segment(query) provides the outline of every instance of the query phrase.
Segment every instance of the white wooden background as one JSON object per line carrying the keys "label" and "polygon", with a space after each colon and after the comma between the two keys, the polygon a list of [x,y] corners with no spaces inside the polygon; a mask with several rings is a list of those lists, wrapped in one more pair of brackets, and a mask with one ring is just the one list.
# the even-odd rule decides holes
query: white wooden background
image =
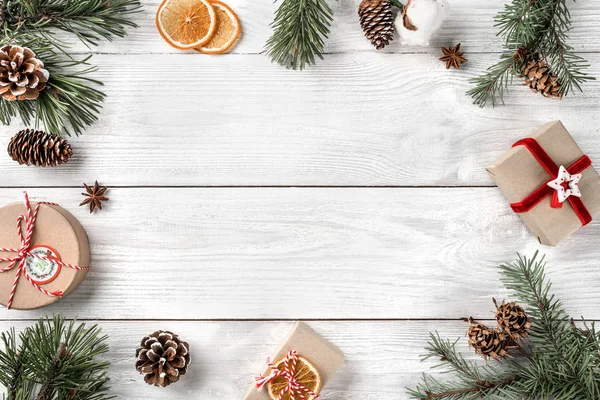
{"label": "white wooden background", "polygon": [[[277,3],[228,0],[241,18],[245,35],[229,55],[213,56],[177,51],[164,43],[154,28],[155,0],[150,0],[136,19],[140,27],[124,39],[103,45],[94,52],[108,98],[100,121],[82,136],[70,138],[76,153],[67,166],[53,169],[22,168],[4,155],[0,157],[0,205],[20,200],[24,189],[37,199],[52,199],[72,211],[88,230],[93,252],[92,273],[74,294],[53,306],[33,312],[0,311],[0,328],[25,327],[38,317],[54,312],[97,322],[110,334],[113,392],[120,399],[239,400],[268,355],[276,348],[298,318],[340,346],[348,358],[324,392],[323,399],[381,400],[406,399],[405,386],[413,386],[432,364],[418,362],[430,330],[455,339],[467,328],[461,317],[491,318],[491,296],[504,297],[496,265],[540,248],[549,256],[548,272],[571,314],[600,320],[599,223],[595,221],[556,248],[543,247],[531,236],[484,172],[484,167],[515,141],[549,120],[561,119],[588,155],[600,161],[600,81],[585,85],[586,92],[558,102],[542,98],[515,84],[506,107],[479,109],[465,94],[471,79],[497,59],[500,46],[492,21],[504,2],[453,0],[451,16],[431,47],[402,48],[397,41],[378,53],[363,37],[356,16],[359,0],[330,1],[336,13],[325,61],[303,72],[289,71],[273,64],[261,53]],[[194,361],[188,377],[164,390],[148,387],[134,369],[134,349],[142,336],[160,328],[177,331],[191,343]],[[572,45],[590,61],[592,73],[600,77],[600,7],[592,1],[573,3]],[[111,188],[105,210],[92,216],[78,206],[82,183],[97,180]],[[469,61],[460,71],[443,69],[439,47],[461,42]],[[19,126],[1,127],[0,148],[4,148]]]}

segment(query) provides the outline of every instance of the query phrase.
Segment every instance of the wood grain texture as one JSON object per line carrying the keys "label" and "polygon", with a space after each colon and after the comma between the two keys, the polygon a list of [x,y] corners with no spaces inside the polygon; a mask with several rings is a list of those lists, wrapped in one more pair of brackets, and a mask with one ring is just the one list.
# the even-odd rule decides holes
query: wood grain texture
{"label": "wood grain texture", "polygon": [[[103,69],[96,75],[106,83],[107,100],[100,121],[79,138],[71,138],[76,154],[67,165],[51,169],[23,168],[6,156],[0,157],[0,186],[79,186],[83,180],[99,179],[111,186],[247,186],[261,185],[355,186],[492,185],[483,168],[517,140],[549,120],[561,119],[585,151],[595,160],[600,159],[597,109],[599,105],[600,82],[585,84],[585,92],[559,102],[543,98],[516,84],[505,107],[479,109],[465,93],[470,87],[469,80],[492,63],[497,55],[477,55],[460,71],[447,71],[434,55],[350,53],[329,55],[318,67],[302,72],[289,71],[271,64],[261,55],[209,57],[182,54],[134,56],[108,55],[97,56]],[[19,127],[2,128],[0,148],[6,148],[10,137]],[[589,54],[593,74],[600,75],[600,54]],[[182,71],[186,76],[183,83],[171,71]]]}
{"label": "wood grain texture", "polygon": [[[121,400],[198,400],[240,400],[255,376],[261,372],[266,358],[276,350],[293,326],[293,322],[242,322],[100,321],[99,325],[110,335],[111,393]],[[322,392],[322,400],[408,400],[405,387],[414,387],[422,373],[439,373],[430,369],[434,362],[419,362],[430,331],[438,330],[442,336],[451,339],[462,338],[457,347],[470,359],[482,361],[469,351],[464,335],[466,324],[460,321],[413,321],[409,322],[308,322],[316,331],[339,346],[345,354],[345,361]],[[168,329],[176,332],[190,342],[192,361],[188,374],[175,385],[162,389],[148,386],[134,368],[136,347],[143,336],[158,329]],[[31,322],[19,322],[15,325],[20,329],[29,326]]]}
{"label": "wood grain texture", "polygon": [[[231,55],[209,56],[172,49],[160,38],[153,24],[158,0],[143,1],[144,9],[135,19],[141,27],[126,37],[93,50],[107,97],[101,119],[82,136],[70,139],[76,153],[68,165],[53,169],[24,168],[5,156],[0,157],[0,205],[22,200],[23,188],[35,198],[57,201],[75,214],[86,228],[92,244],[92,271],[78,290],[53,306],[32,312],[0,311],[0,332],[15,324],[20,330],[37,317],[54,313],[98,321],[110,336],[112,393],[119,399],[239,400],[265,359],[279,345],[297,319],[313,319],[309,324],[345,351],[347,360],[321,397],[325,400],[406,400],[405,386],[414,386],[431,364],[419,361],[430,331],[438,330],[446,338],[462,337],[466,328],[460,317],[491,318],[491,296],[509,297],[498,280],[497,264],[540,249],[546,253],[553,290],[572,315],[600,320],[598,258],[600,223],[594,222],[554,248],[540,246],[509,207],[499,190],[492,185],[483,168],[516,141],[549,120],[560,118],[592,160],[600,160],[599,128],[600,82],[585,84],[585,91],[559,102],[546,100],[515,83],[505,107],[479,109],[471,104],[469,80],[495,62],[502,47],[492,20],[505,2],[453,0],[451,16],[430,47],[401,47],[398,40],[378,53],[363,36],[356,13],[360,0],[329,1],[336,14],[324,61],[300,73],[272,65],[262,52],[278,2],[228,0],[241,18],[245,33]],[[159,328],[176,330],[190,341],[195,362],[184,381],[163,391],[146,386],[134,369],[134,349],[142,336]],[[600,8],[593,1],[570,3],[574,22],[570,43],[590,61],[592,74],[600,77]],[[97,180],[111,188],[105,211],[92,215],[78,206],[81,183]],[[460,42],[469,60],[460,71],[446,71],[438,59],[440,47]],[[0,149],[4,149],[20,125],[0,128]],[[88,48],[75,44],[72,50],[88,54]],[[332,186],[337,188],[296,188],[292,186]]]}
{"label": "wood grain texture", "polygon": [[[507,297],[498,279],[496,266],[502,262],[514,260],[516,251],[530,255],[540,247],[549,257],[548,271],[555,284],[555,293],[564,300],[568,311],[591,318],[600,318],[596,302],[600,280],[594,259],[600,227],[596,221],[566,240],[557,248],[542,247],[528,232],[496,188],[400,189],[282,189],[170,189],[112,189],[107,193],[110,199],[102,213],[90,215],[84,207],[75,207],[80,198],[78,189],[30,189],[31,196],[55,201],[73,211],[87,230],[92,244],[92,268],[83,284],[71,295],[52,306],[31,312],[17,312],[0,309],[0,320],[31,318],[54,312],[75,313],[85,318],[238,319],[352,319],[456,318],[487,315],[493,308],[490,296]],[[0,191],[0,205],[19,200],[22,196],[20,188]]]}
{"label": "wood grain texture", "polygon": [[[402,46],[397,36],[381,53],[438,53],[440,46],[461,42],[466,51],[473,53],[497,52],[501,50],[502,40],[496,36],[497,30],[494,26],[494,16],[504,7],[504,2],[463,0],[451,0],[450,14],[442,29],[429,46],[416,47]],[[257,54],[263,51],[265,43],[272,33],[269,24],[273,21],[274,13],[280,3],[272,1],[249,2],[244,0],[228,0],[227,2],[239,16],[243,29],[243,34],[237,45],[230,51],[234,54]],[[104,43],[93,51],[103,53],[146,54],[151,53],[183,53],[162,40],[155,26],[155,14],[160,1],[152,0],[143,0],[143,11],[134,18],[140,29],[130,30],[127,38],[117,40],[113,43]],[[329,37],[326,41],[325,52],[332,53],[377,52],[364,36],[359,24],[357,11],[361,0],[338,0],[329,2],[334,12],[334,19]],[[600,26],[600,11],[594,2],[569,2],[569,8],[572,12],[573,28],[570,34],[571,42],[577,51],[592,52],[600,51],[600,44],[597,39],[597,33]],[[82,52],[90,52],[85,46],[76,45],[75,49]]]}

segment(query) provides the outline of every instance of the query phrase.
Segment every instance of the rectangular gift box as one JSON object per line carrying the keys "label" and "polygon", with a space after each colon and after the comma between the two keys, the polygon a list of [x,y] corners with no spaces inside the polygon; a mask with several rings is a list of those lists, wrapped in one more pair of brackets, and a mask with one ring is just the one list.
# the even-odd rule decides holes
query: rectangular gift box
{"label": "rectangular gift box", "polygon": [[[515,146],[499,157],[493,164],[486,168],[491,177],[511,203],[516,203],[523,200],[539,187],[552,179],[540,163],[525,146]],[[552,196],[548,196],[530,210],[519,215],[533,234],[537,236],[540,243],[553,246],[557,245],[559,241],[575,232],[581,227],[582,223],[568,201],[564,202],[562,208],[551,208]],[[560,121],[553,121],[544,125],[532,133],[529,137],[535,139],[539,144],[558,166],[563,165],[567,167],[584,155],[580,148]],[[592,217],[600,211],[600,177],[591,165],[583,171],[579,186],[582,195],[581,199]]]}
{"label": "rectangular gift box", "polygon": [[[319,372],[322,380],[322,387],[325,387],[330,378],[343,362],[344,358],[343,352],[333,344],[325,339],[304,323],[298,322],[291,333],[278,351],[271,359],[276,361],[286,356],[290,350],[295,350],[303,357],[310,361]],[[244,400],[271,400],[266,390],[258,391],[254,384],[245,395]],[[270,373],[270,368],[266,367],[261,375],[265,376]]]}

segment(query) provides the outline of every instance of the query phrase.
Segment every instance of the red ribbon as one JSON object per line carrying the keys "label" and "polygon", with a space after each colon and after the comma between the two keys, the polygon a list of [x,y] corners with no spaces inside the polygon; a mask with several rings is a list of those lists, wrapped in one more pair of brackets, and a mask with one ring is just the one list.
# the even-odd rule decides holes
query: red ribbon
{"label": "red ribbon", "polygon": [[[562,208],[562,204],[556,200],[557,192],[547,184],[556,179],[559,171],[559,167],[535,139],[531,138],[525,138],[515,143],[512,147],[521,146],[526,147],[551,177],[551,178],[536,189],[522,201],[510,204],[513,211],[517,213],[523,213],[529,211],[547,196],[552,195],[553,199],[551,204],[553,208]],[[587,225],[593,218],[585,206],[580,197],[570,196],[567,199],[583,225]],[[592,162],[587,155],[583,156],[566,168],[568,173],[572,175],[581,173],[586,169],[591,166]]]}
{"label": "red ribbon", "polygon": [[297,382],[295,377],[296,365],[297,367],[298,354],[294,349],[288,353],[285,361],[284,370],[279,369],[267,359],[267,364],[271,369],[271,374],[266,377],[260,377],[256,378],[256,385],[259,390],[263,388],[268,383],[279,377],[283,377],[289,383],[281,391],[278,397],[278,400],[282,400],[284,395],[289,391],[289,399],[296,399],[296,394],[300,400],[306,400],[306,395],[310,396],[311,399],[315,399],[320,396]]}
{"label": "red ribbon", "polygon": [[[18,254],[13,257],[8,257],[0,258],[0,262],[10,262],[11,264],[7,267],[0,269],[0,273],[4,273],[12,269],[18,264],[17,271],[9,297],[7,308],[10,309],[15,295],[21,273],[22,273],[30,284],[46,295],[56,297],[64,297],[63,292],[59,290],[52,292],[46,290],[35,283],[28,273],[26,267],[26,261],[27,257],[33,257],[62,266],[78,270],[88,270],[90,267],[82,267],[62,262],[55,258],[31,253],[31,241],[36,220],[39,208],[42,204],[57,206],[59,204],[48,202],[38,202],[32,211],[27,193],[24,191],[26,214],[17,216],[17,234],[21,243],[21,248],[0,248],[1,252],[13,252]],[[22,234],[22,226],[21,222],[25,222],[25,235]]]}

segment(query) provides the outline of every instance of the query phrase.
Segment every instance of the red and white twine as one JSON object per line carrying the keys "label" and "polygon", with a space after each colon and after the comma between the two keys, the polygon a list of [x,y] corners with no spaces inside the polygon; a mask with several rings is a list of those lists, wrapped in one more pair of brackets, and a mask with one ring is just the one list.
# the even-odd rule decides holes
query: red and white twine
{"label": "red and white twine", "polygon": [[270,382],[279,377],[283,378],[289,383],[281,391],[278,397],[278,400],[282,400],[284,395],[289,392],[289,398],[292,399],[307,400],[306,394],[312,399],[316,399],[320,396],[318,394],[298,383],[295,378],[295,374],[298,358],[298,351],[292,350],[287,355],[284,365],[284,370],[279,369],[267,359],[267,364],[271,369],[271,374],[266,377],[260,377],[256,378],[256,385],[259,390],[261,389]]}
{"label": "red and white twine", "polygon": [[[21,243],[21,248],[0,248],[0,252],[12,252],[18,254],[13,257],[0,257],[0,262],[11,262],[7,267],[0,269],[0,273],[4,273],[12,269],[18,265],[17,270],[6,308],[10,309],[14,298],[21,274],[23,274],[27,281],[38,290],[46,295],[56,297],[64,297],[64,292],[57,290],[52,292],[45,289],[34,282],[27,272],[26,267],[26,261],[27,257],[33,257],[65,267],[71,268],[77,270],[88,270],[90,267],[82,267],[66,263],[54,258],[35,254],[30,251],[32,236],[39,208],[42,204],[58,206],[58,204],[50,202],[38,202],[32,211],[27,193],[24,191],[26,213],[18,216],[17,221],[17,234]],[[22,222],[25,222],[25,235],[22,234]]]}

